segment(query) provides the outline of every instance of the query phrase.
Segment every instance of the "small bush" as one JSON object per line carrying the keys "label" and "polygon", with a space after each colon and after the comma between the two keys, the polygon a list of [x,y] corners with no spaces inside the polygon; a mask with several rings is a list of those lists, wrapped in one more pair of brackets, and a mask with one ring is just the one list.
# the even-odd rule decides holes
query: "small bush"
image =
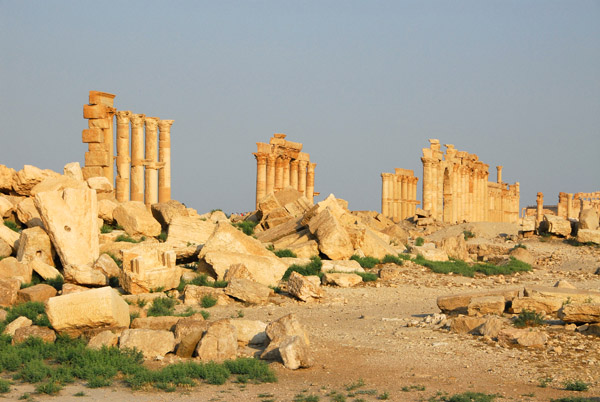
{"label": "small bush", "polygon": [[56,395],[63,387],[60,385],[52,381],[50,381],[45,383],[38,385],[35,389],[36,392],[51,395]]}
{"label": "small bush", "polygon": [[46,281],[44,282],[53,287],[58,291],[62,290],[63,285],[64,283],[64,279],[62,275],[58,275],[54,278],[53,278],[45,280]]}
{"label": "small bush", "polygon": [[475,234],[473,232],[467,230],[463,231],[464,240],[468,240],[472,238],[475,238]]}
{"label": "small bush", "polygon": [[13,306],[7,310],[6,322],[9,323],[11,322],[20,316],[24,316],[32,320],[33,324],[34,325],[50,327],[50,323],[45,311],[45,307],[43,303],[39,302],[29,302]]}
{"label": "small bush", "polygon": [[384,256],[384,257],[381,261],[382,264],[392,263],[401,266],[399,265],[403,265],[403,263],[404,259],[398,256],[388,254]]}
{"label": "small bush", "polygon": [[375,281],[379,278],[378,277],[375,273],[367,272],[353,272],[358,275],[362,277],[363,282],[368,282]]}
{"label": "small bush", "polygon": [[450,396],[443,395],[438,398],[431,397],[430,400],[432,402],[438,402],[436,401],[445,402],[492,402],[496,399],[496,395],[492,395],[474,392],[466,392],[461,394],[457,394]]}
{"label": "small bush", "polygon": [[10,392],[10,382],[6,380],[2,379],[0,379],[0,393],[6,393]]}
{"label": "small bush", "polygon": [[163,243],[167,240],[168,234],[166,231],[161,231],[161,233],[156,237],[159,241]]}
{"label": "small bush", "polygon": [[357,255],[353,255],[350,259],[356,261],[364,268],[372,268],[377,264],[379,264],[379,259],[372,257],[369,256],[361,257]]}
{"label": "small bush", "polygon": [[528,264],[511,257],[508,263],[504,265],[495,265],[487,263],[481,263],[469,264],[460,260],[440,261],[430,261],[418,255],[413,262],[427,267],[433,271],[433,272],[447,274],[451,272],[462,276],[473,277],[476,271],[485,275],[509,275],[515,272],[531,271],[531,266]]}
{"label": "small bush", "polygon": [[304,276],[316,275],[322,277],[323,273],[321,272],[322,264],[321,259],[317,256],[313,256],[310,263],[304,265],[300,265],[294,264],[289,267],[284,274],[282,280],[288,280],[292,272],[296,272]]}
{"label": "small bush", "polygon": [[519,243],[515,245],[512,249],[513,250],[517,249],[518,248],[527,249],[526,245],[522,244],[523,243]]}
{"label": "small bush", "polygon": [[114,229],[114,227],[110,225],[104,223],[100,229],[101,233],[104,234],[111,233]]}
{"label": "small bush", "polygon": [[201,306],[204,308],[208,308],[212,307],[217,304],[217,299],[214,297],[210,295],[206,295],[202,297],[201,302]]}
{"label": "small bush", "polygon": [[229,282],[217,280],[211,281],[208,280],[208,275],[204,274],[200,274],[202,275],[197,276],[192,280],[188,282],[181,280],[179,285],[177,289],[181,292],[185,289],[185,285],[190,284],[198,286],[206,286],[216,288],[225,288]]}
{"label": "small bush", "polygon": [[208,320],[210,317],[210,313],[208,311],[202,310],[201,309],[200,313],[204,319],[204,320]]}
{"label": "small bush", "polygon": [[297,258],[297,256],[295,253],[288,249],[281,249],[279,250],[274,251],[274,252],[275,255],[280,258]]}
{"label": "small bush", "polygon": [[425,241],[422,237],[417,237],[415,241],[415,246],[423,246],[423,245]]}
{"label": "small bush", "polygon": [[115,239],[115,242],[121,242],[138,243],[142,242],[146,239],[145,238],[143,235],[139,240],[137,240],[133,238],[128,235],[122,235],[124,234],[120,235]]}
{"label": "small bush", "polygon": [[377,399],[380,400],[388,400],[389,398],[389,394],[388,392],[384,392],[378,396]]}
{"label": "small bush", "polygon": [[582,381],[578,380],[575,380],[571,381],[566,381],[564,384],[564,388],[565,390],[574,391],[586,391],[589,389],[589,385],[586,383]]}
{"label": "small bush", "polygon": [[174,307],[176,303],[176,300],[166,297],[161,297],[153,300],[152,305],[147,312],[147,316],[170,316],[174,315]]}
{"label": "small bush", "polygon": [[530,311],[525,309],[520,312],[518,316],[514,321],[514,326],[520,328],[529,327],[533,327],[543,325],[544,321],[543,320],[543,313],[537,313],[534,311]]}
{"label": "small bush", "polygon": [[254,233],[254,229],[257,224],[256,222],[248,221],[241,221],[243,222],[238,222],[233,224],[233,225],[244,233],[249,236],[252,236]]}
{"label": "small bush", "polygon": [[4,225],[10,229],[18,233],[22,232],[21,231],[21,229],[15,222],[11,221],[4,220]]}

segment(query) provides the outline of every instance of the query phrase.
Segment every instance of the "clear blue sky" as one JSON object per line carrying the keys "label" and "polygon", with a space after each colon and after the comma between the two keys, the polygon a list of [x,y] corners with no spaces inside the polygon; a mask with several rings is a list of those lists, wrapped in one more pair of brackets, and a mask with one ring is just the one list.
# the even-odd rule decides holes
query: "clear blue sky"
{"label": "clear blue sky", "polygon": [[0,1],[0,164],[20,169],[25,163],[61,171],[65,162],[82,161],[87,146],[81,143],[81,130],[88,127],[81,113],[90,89],[114,93],[116,108],[176,121],[172,128],[173,197],[203,212],[217,207],[229,212],[252,210],[255,192],[255,142],[266,142],[275,132],[287,133],[290,140],[301,142],[316,166],[316,191],[349,200],[351,209],[380,210],[381,172],[391,172],[396,167],[413,169],[422,177],[421,150],[431,137],[477,155],[490,166],[490,179],[495,180],[495,165],[504,165],[503,180],[521,183],[521,206],[534,203],[536,191],[544,191],[547,203],[556,203],[559,192],[600,191],[600,1],[104,1]]}

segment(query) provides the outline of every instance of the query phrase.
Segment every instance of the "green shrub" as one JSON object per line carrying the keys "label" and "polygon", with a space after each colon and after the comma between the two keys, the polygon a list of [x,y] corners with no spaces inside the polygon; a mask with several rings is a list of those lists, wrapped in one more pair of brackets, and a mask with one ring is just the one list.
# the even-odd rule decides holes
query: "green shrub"
{"label": "green shrub", "polygon": [[6,393],[10,392],[10,385],[11,385],[9,381],[2,379],[0,379],[0,393]]}
{"label": "green shrub", "polygon": [[56,383],[52,381],[50,381],[36,386],[35,390],[37,393],[41,393],[51,395],[59,394],[58,393],[63,387],[59,384]]}
{"label": "green shrub", "polygon": [[372,257],[369,256],[361,257],[357,255],[353,255],[350,259],[356,261],[364,268],[372,268],[377,264],[379,264],[379,259]]}
{"label": "green shrub", "polygon": [[304,276],[316,275],[322,277],[323,273],[321,272],[322,264],[321,259],[317,256],[313,256],[310,263],[304,265],[300,265],[294,264],[289,267],[284,274],[282,280],[288,280],[292,272],[296,272]]}
{"label": "green shrub", "polygon": [[571,381],[566,381],[564,384],[564,388],[565,390],[574,391],[586,391],[589,389],[589,385],[586,383],[582,381],[578,380],[575,380]]}
{"label": "green shrub", "polygon": [[6,322],[9,323],[11,322],[20,316],[24,316],[32,320],[33,324],[34,325],[50,327],[50,323],[45,311],[45,307],[43,303],[39,302],[29,302],[21,304],[13,306],[7,310]]}
{"label": "green shrub", "polygon": [[377,399],[380,400],[388,400],[389,398],[389,394],[388,392],[384,392],[378,396]]}
{"label": "green shrub", "polygon": [[164,243],[167,239],[168,235],[166,231],[161,231],[161,233],[156,237],[159,241]]}
{"label": "green shrub", "polygon": [[423,245],[425,241],[422,237],[417,237],[415,241],[415,246],[423,246]]}
{"label": "green shrub", "polygon": [[15,222],[11,221],[4,220],[4,225],[10,229],[18,233],[22,232],[21,231],[21,229]]}
{"label": "green shrub", "polygon": [[202,310],[201,309],[200,313],[204,319],[204,320],[208,320],[210,317],[210,313],[208,311]]}
{"label": "green shrub", "polygon": [[52,369],[48,366],[41,360],[37,359],[28,361],[21,370],[16,376],[26,382],[33,383],[37,383],[42,381],[49,377],[52,371]]}
{"label": "green shrub", "polygon": [[444,401],[453,402],[493,402],[496,398],[496,396],[487,394],[472,392],[466,392],[462,394],[457,394],[452,396],[448,399],[443,399]]}
{"label": "green shrub", "polygon": [[274,252],[275,255],[280,258],[297,258],[297,256],[295,253],[288,249],[281,249],[279,250],[274,251]]}
{"label": "green shrub", "polygon": [[555,399],[551,399],[551,402],[593,402],[593,400],[588,398],[580,397],[562,397],[564,398]]}
{"label": "green shrub", "polygon": [[101,233],[104,234],[111,233],[114,229],[114,227],[110,225],[104,223],[100,229]]}
{"label": "green shrub", "polygon": [[530,311],[525,309],[520,312],[518,316],[514,321],[514,326],[520,328],[529,327],[533,327],[543,325],[544,321],[543,320],[543,313],[537,313],[534,311]]}
{"label": "green shrub", "polygon": [[239,222],[233,223],[233,225],[244,233],[249,236],[252,236],[254,233],[254,229],[257,224],[256,222],[248,221],[241,221],[243,222]]}
{"label": "green shrub", "polygon": [[53,287],[58,291],[62,290],[63,285],[64,283],[64,279],[62,275],[58,275],[54,278],[53,278],[45,280],[46,281],[44,282]]}
{"label": "green shrub", "polygon": [[147,312],[147,316],[170,316],[174,315],[174,307],[177,300],[166,297],[161,297],[153,300],[151,306]]}
{"label": "green shrub", "polygon": [[142,236],[139,240],[137,240],[133,238],[128,235],[122,235],[124,234],[120,235],[115,239],[115,242],[124,242],[135,243],[139,243],[145,240],[145,237]]}
{"label": "green shrub", "polygon": [[202,297],[201,302],[201,306],[204,308],[208,308],[212,307],[217,304],[217,299],[214,297],[210,295],[206,295]]}
{"label": "green shrub", "polygon": [[378,277],[375,273],[367,272],[353,272],[358,275],[362,277],[363,282],[368,282],[375,281],[379,278]]}
{"label": "green shrub", "polygon": [[514,250],[518,248],[527,249],[526,245],[522,244],[523,243],[519,243],[515,245],[511,250]]}
{"label": "green shrub", "polygon": [[208,280],[208,275],[204,274],[200,274],[202,275],[196,276],[192,281],[186,281],[181,278],[180,283],[177,288],[181,293],[187,284],[190,284],[198,286],[206,286],[216,288],[225,288],[229,282],[217,280],[211,281]]}
{"label": "green shrub", "polygon": [[382,264],[392,263],[398,265],[403,265],[403,263],[404,259],[399,256],[396,256],[388,254],[384,256],[384,257],[381,261]]}
{"label": "green shrub", "polygon": [[462,276],[473,277],[476,271],[487,275],[509,275],[515,272],[530,271],[532,267],[528,264],[511,257],[508,263],[504,265],[495,265],[488,263],[481,263],[469,264],[463,261],[451,259],[450,261],[430,261],[418,255],[413,262],[427,267],[433,271],[433,272],[447,274],[451,272]]}
{"label": "green shrub", "polygon": [[463,231],[464,240],[468,240],[472,238],[475,238],[475,234],[473,232],[467,230]]}

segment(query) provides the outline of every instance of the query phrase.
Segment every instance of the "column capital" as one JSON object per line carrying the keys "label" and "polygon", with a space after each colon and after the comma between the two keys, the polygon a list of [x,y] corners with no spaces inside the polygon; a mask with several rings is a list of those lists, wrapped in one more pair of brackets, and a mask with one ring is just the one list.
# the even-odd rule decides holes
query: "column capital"
{"label": "column capital", "polygon": [[160,120],[159,119],[158,124],[160,131],[169,131],[170,129],[170,128],[174,122],[174,120]]}
{"label": "column capital", "polygon": [[155,117],[146,117],[145,120],[145,124],[147,129],[154,130],[157,128],[158,124],[159,118]]}
{"label": "column capital", "polygon": [[133,127],[140,127],[144,124],[145,120],[145,115],[143,114],[131,114],[130,116],[130,120]]}
{"label": "column capital", "polygon": [[385,180],[389,180],[393,175],[392,173],[381,173],[381,177]]}
{"label": "column capital", "polygon": [[429,166],[433,164],[433,163],[437,161],[436,159],[427,157],[421,157],[421,160],[424,165],[428,165]]}
{"label": "column capital", "polygon": [[276,159],[276,155],[274,154],[267,154],[267,161],[270,165],[271,164],[275,163]]}
{"label": "column capital", "polygon": [[118,111],[116,112],[117,124],[129,124],[130,118],[132,114],[132,112],[130,111]]}
{"label": "column capital", "polygon": [[293,168],[295,166],[296,168],[299,164],[299,161],[296,159],[292,159],[290,163],[290,164]]}
{"label": "column capital", "polygon": [[262,153],[256,152],[258,153],[253,153],[253,154],[256,159],[258,164],[266,164],[267,158],[268,155],[266,153]]}

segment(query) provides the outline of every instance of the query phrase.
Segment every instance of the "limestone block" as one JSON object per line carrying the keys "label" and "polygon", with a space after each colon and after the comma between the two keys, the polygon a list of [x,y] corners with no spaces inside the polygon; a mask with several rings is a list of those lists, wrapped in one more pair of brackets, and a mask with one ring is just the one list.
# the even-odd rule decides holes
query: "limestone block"
{"label": "limestone block", "polygon": [[103,173],[103,167],[101,166],[85,166],[82,168],[82,172],[84,179],[101,176]]}
{"label": "limestone block", "polygon": [[595,209],[589,208],[585,208],[580,211],[579,218],[579,226],[578,224],[579,229],[597,230],[600,226],[600,219],[598,213]]}
{"label": "limestone block", "polygon": [[309,301],[323,297],[323,292],[320,286],[320,280],[317,276],[316,280],[309,277],[304,277],[296,272],[292,272],[288,280],[288,292],[295,297],[302,301]]}
{"label": "limestone block", "polygon": [[122,226],[127,233],[132,236],[143,235],[153,237],[160,235],[161,231],[161,224],[153,218],[151,214],[143,203],[138,201],[129,201],[119,205],[113,212],[114,218],[118,224]]}
{"label": "limestone block", "polygon": [[456,333],[460,334],[473,333],[482,325],[486,322],[486,319],[482,317],[478,317],[464,316],[461,315],[452,319],[450,326],[450,331]]}
{"label": "limestone block", "polygon": [[43,192],[52,191],[61,191],[67,188],[73,188],[84,189],[86,188],[85,184],[80,181],[70,177],[62,175],[48,177],[34,186],[30,191],[30,195],[34,196],[39,193]]}
{"label": "limestone block", "polygon": [[576,286],[575,286],[566,280],[560,280],[555,283],[554,287],[563,288],[576,289]]}
{"label": "limestone block", "polygon": [[523,297],[521,298],[517,298],[512,301],[510,312],[517,314],[525,310],[538,312],[542,312],[546,314],[551,314],[557,312],[561,307],[563,303],[563,299],[556,297]]}
{"label": "limestone block", "polygon": [[600,291],[582,290],[563,288],[550,287],[532,286],[534,287],[525,287],[524,291],[524,295],[530,297],[534,297],[542,299],[552,298],[556,298],[560,299],[562,303],[572,303],[576,304],[593,303],[600,303]]}
{"label": "limestone block", "polygon": [[99,176],[97,177],[92,177],[87,179],[86,182],[89,188],[95,190],[97,194],[104,193],[112,193],[114,189],[113,186],[107,178],[103,176]]}
{"label": "limestone block", "polygon": [[34,259],[28,263],[33,271],[39,275],[45,280],[49,279],[53,279],[59,276],[62,277],[62,274],[53,266],[49,265],[38,259]]}
{"label": "limestone block", "polygon": [[402,270],[395,264],[390,263],[388,264],[384,264],[382,267],[379,271],[379,275],[380,279],[385,281],[389,280],[393,280],[399,277],[402,272]]}
{"label": "limestone block", "polygon": [[446,314],[465,314],[468,310],[468,306],[472,299],[478,297],[502,295],[506,301],[512,301],[519,295],[519,289],[509,289],[505,290],[498,290],[478,292],[465,293],[457,295],[441,296],[437,298],[437,304],[441,311]]}
{"label": "limestone block", "polygon": [[92,119],[88,120],[88,127],[91,128],[95,128],[106,129],[110,127],[111,123],[111,119],[109,118],[98,118],[96,119]]}
{"label": "limestone block", "polygon": [[104,142],[104,133],[102,129],[100,128],[88,128],[90,129],[86,129],[82,130],[82,142],[85,143],[92,143],[99,144]]}
{"label": "limestone block", "polygon": [[298,336],[306,345],[310,346],[309,338],[302,324],[298,321],[297,317],[293,312],[280,318],[279,319],[268,324],[265,331],[270,342],[261,355],[261,359],[274,360],[281,358],[279,350],[280,345],[284,342],[287,337]]}
{"label": "limestone block", "polygon": [[52,192],[38,193],[34,199],[35,205],[39,212],[46,229],[63,265],[91,265],[99,258],[98,224],[97,220],[98,209],[95,191],[68,188],[61,192]]}
{"label": "limestone block", "polygon": [[236,328],[237,338],[238,345],[264,345],[268,340],[265,330],[267,325],[264,321],[257,320],[237,319],[233,319],[228,322]]}
{"label": "limestone block", "polygon": [[347,227],[347,231],[352,241],[352,247],[356,250],[361,250],[364,255],[380,259],[384,257],[388,254],[392,255],[396,255],[397,253],[395,249],[387,243],[381,239],[381,237],[371,230],[367,228],[355,227],[351,229]]}
{"label": "limestone block", "polygon": [[10,229],[6,226],[4,224],[0,224],[0,240],[2,240],[8,244],[12,249],[15,252],[18,248],[18,243],[17,243],[20,237],[20,234]]}
{"label": "limestone block", "polygon": [[430,261],[449,261],[448,254],[444,250],[440,249],[434,247],[432,243],[426,243],[422,246],[413,246],[411,251],[417,254]]}
{"label": "limestone block", "polygon": [[114,201],[108,199],[98,200],[98,217],[102,219],[103,221],[111,223],[114,222],[114,210],[117,208],[118,204]]}
{"label": "limestone block", "polygon": [[[84,153],[85,166],[97,166],[104,167],[109,166],[109,162],[110,157],[108,151],[89,151]],[[85,170],[84,173],[85,176]]]}
{"label": "limestone block", "polygon": [[210,324],[200,316],[191,316],[179,320],[175,327],[175,332],[176,342],[178,342],[178,346],[176,352],[177,356],[188,358],[192,356],[200,340],[208,328]]}
{"label": "limestone block", "polygon": [[175,346],[175,341],[174,334],[170,331],[162,330],[140,329],[125,329],[120,336],[119,345],[120,348],[127,348],[131,349],[135,348],[140,351],[141,351],[145,359],[152,359],[157,357],[161,357],[174,350]]}
{"label": "limestone block", "polygon": [[273,254],[265,248],[263,244],[258,240],[246,235],[241,231],[234,227],[228,222],[218,222],[216,228],[213,233],[204,245],[198,257],[203,258],[207,253],[214,252],[221,252],[238,253],[256,256],[273,257]]}
{"label": "limestone block", "polygon": [[1,196],[0,197],[0,218],[5,218],[9,216],[9,214],[15,210],[15,206],[7,199]]}
{"label": "limestone block", "polygon": [[211,212],[208,219],[214,223],[216,223],[224,221],[229,222],[229,219],[223,211],[219,210],[214,210],[216,211]]}
{"label": "limestone block", "polygon": [[505,307],[505,301],[504,296],[500,295],[493,296],[488,296],[476,297],[472,298],[467,307],[468,314],[469,316],[480,315],[492,314],[497,315],[502,315],[504,311]]}
{"label": "limestone block", "polygon": [[32,326],[21,327],[15,331],[12,340],[12,344],[15,345],[21,343],[25,341],[31,337],[38,338],[47,343],[54,343],[56,339],[56,335],[55,331],[50,328],[41,326],[31,325]]}
{"label": "limestone block", "polygon": [[8,324],[5,328],[3,332],[3,334],[14,336],[15,332],[20,328],[26,327],[32,325],[32,320],[26,317],[22,316],[20,316]]}
{"label": "limestone block", "polygon": [[36,302],[44,302],[50,298],[56,296],[57,290],[53,287],[49,285],[45,284],[39,284],[23,289],[22,289],[17,292],[17,303]]}
{"label": "limestone block", "polygon": [[31,282],[32,276],[32,268],[28,264],[24,263],[20,263],[16,258],[12,257],[8,257],[0,260],[0,279],[5,279],[14,278],[18,279],[22,283],[27,283]]}
{"label": "limestone block", "polygon": [[109,278],[114,277],[119,278],[122,272],[114,260],[107,254],[102,254],[94,264],[93,268],[102,272],[105,276]]}
{"label": "limestone block", "polygon": [[62,289],[62,295],[72,294],[73,293],[78,293],[90,290],[90,288],[73,284],[69,283],[64,283]]}
{"label": "limestone block", "polygon": [[17,294],[20,288],[21,282],[20,280],[13,278],[7,279],[0,279],[0,307],[7,307],[11,306],[16,303],[17,298]]}
{"label": "limestone block", "polygon": [[82,292],[53,297],[46,302],[46,311],[52,327],[58,332],[74,336],[78,336],[90,330],[128,328],[130,322],[128,305],[120,296],[117,291],[109,287],[103,287]]}
{"label": "limestone block", "polygon": [[8,257],[12,255],[13,251],[12,247],[6,242],[4,240],[0,239],[0,259]]}
{"label": "limestone block", "polygon": [[334,195],[330,194],[327,198],[320,202],[314,205],[310,210],[306,212],[302,220],[302,225],[308,225],[311,220],[317,215],[327,209],[339,220],[345,215],[349,215],[346,201],[340,199],[336,199]]}
{"label": "limestone block", "polygon": [[58,173],[47,170],[42,170],[36,167],[29,165],[25,165],[24,168],[16,173],[13,178],[13,189],[18,195],[30,196],[30,190],[37,184],[49,177],[59,175]]}
{"label": "limestone block", "polygon": [[566,237],[570,235],[572,230],[570,221],[561,217],[553,215],[548,214],[544,214],[543,220],[540,224],[540,231],[550,233],[555,235],[560,236]]}
{"label": "limestone block", "polygon": [[154,317],[150,316],[152,317],[136,318],[131,322],[130,329],[145,329],[160,330],[173,331],[178,321],[182,319],[182,317],[172,316],[164,316]]}
{"label": "limestone block", "polygon": [[161,288],[166,291],[178,287],[182,273],[182,269],[176,265],[176,254],[172,251],[168,251],[168,247],[164,245],[140,245],[123,251],[123,268],[120,280],[120,283],[124,290],[132,294],[147,293],[155,289]]}
{"label": "limestone block", "polygon": [[505,320],[499,317],[495,316],[491,316],[486,318],[484,323],[477,327],[477,332],[483,336],[487,336],[492,338],[496,338],[503,327],[505,323]]}
{"label": "limestone block", "polygon": [[409,235],[407,231],[399,224],[395,224],[387,227],[381,231],[390,237],[392,244],[403,245],[408,244],[408,239]]}
{"label": "limestone block", "polygon": [[521,227],[520,228],[522,232],[531,232],[535,231],[536,225],[536,217],[534,216],[526,216],[521,219],[520,223]]}
{"label": "limestone block", "polygon": [[216,305],[228,305],[231,303],[231,299],[225,294],[224,289],[220,288],[215,288],[207,286],[198,286],[189,284],[185,286],[183,294],[184,298],[184,304],[189,305],[197,305],[201,304],[203,298],[207,296],[211,297],[217,300]]}
{"label": "limestone block", "polygon": [[3,192],[9,191],[13,189],[13,183],[16,173],[17,172],[13,169],[0,164],[0,191],[5,191]]}
{"label": "limestone block", "polygon": [[546,333],[539,331],[527,329],[505,328],[498,333],[498,343],[505,346],[516,344],[526,347],[531,347],[540,348],[544,346],[548,340],[548,336]]}
{"label": "limestone block", "polygon": [[33,227],[22,231],[19,241],[19,246],[17,252],[17,260],[20,262],[30,262],[36,259],[48,265],[54,266],[54,257],[55,253],[49,236],[43,228],[39,227]]}
{"label": "limestone block", "polygon": [[260,212],[260,216],[265,217],[272,211],[282,207],[282,206],[277,199],[273,193],[268,193],[264,198],[259,201],[257,210]]}
{"label": "limestone block", "polygon": [[270,288],[265,285],[246,279],[232,279],[225,289],[225,294],[229,295],[229,296],[246,303],[259,305],[267,302],[269,297],[273,292]]}
{"label": "limestone block", "polygon": [[232,264],[226,272],[224,276],[224,280],[228,282],[234,279],[247,279],[252,281],[254,280],[251,274],[248,270],[244,264]]}
{"label": "limestone block", "polygon": [[514,258],[521,261],[531,265],[533,265],[535,261],[535,259],[532,255],[528,250],[521,247],[517,247],[513,249],[512,249],[509,255]]}
{"label": "limestone block", "polygon": [[78,181],[83,181],[83,174],[79,162],[73,162],[66,164],[63,169],[63,172],[64,176],[65,176]]}
{"label": "limestone block", "polygon": [[[325,209],[313,217],[308,224],[311,232],[318,240],[319,246],[319,250],[328,257],[333,260],[341,260],[348,259],[354,254],[354,250],[350,236],[331,210]],[[319,206],[319,202],[315,207]]]}
{"label": "limestone block", "polygon": [[565,304],[558,312],[558,317],[562,320],[566,322],[589,323],[600,323],[600,303],[593,303],[575,304],[571,303],[569,304]]}
{"label": "limestone block", "polygon": [[185,205],[175,200],[169,200],[169,201],[160,203],[152,204],[151,209],[152,214],[155,219],[161,224],[163,228],[167,228],[172,222],[175,217],[189,217],[189,213]]}
{"label": "limestone block", "polygon": [[468,253],[466,242],[462,233],[457,236],[450,236],[445,238],[440,241],[437,245],[441,250],[445,251],[448,257],[456,259],[463,261],[470,261],[469,252]]}
{"label": "limestone block", "polygon": [[[209,220],[204,220],[198,217],[178,216],[173,216],[170,220],[168,232],[167,243],[177,245],[184,245],[189,243],[196,244],[205,244],[214,232],[216,228],[216,224]],[[163,219],[170,219],[167,217],[163,217]]]}
{"label": "limestone block", "polygon": [[237,332],[236,327],[231,324],[229,320],[219,320],[214,322],[210,325],[197,345],[196,352],[200,360],[205,361],[210,361],[221,362],[225,360],[234,359],[237,357]]}
{"label": "limestone block", "polygon": [[600,244],[600,230],[583,229],[579,229],[578,232],[577,236],[577,240],[582,243],[586,243],[591,242],[598,244]]}
{"label": "limestone block", "polygon": [[100,349],[104,346],[108,347],[117,346],[119,340],[119,336],[111,331],[107,330],[99,333],[92,337],[88,342],[87,347],[96,350]]}
{"label": "limestone block", "polygon": [[305,368],[312,367],[315,363],[311,352],[307,344],[298,336],[291,336],[284,339],[279,346],[279,352],[285,367],[292,370],[295,370],[299,368]]}
{"label": "limestone block", "polygon": [[109,117],[109,113],[111,108],[104,105],[98,104],[93,105],[89,104],[84,106],[83,111],[83,115],[84,119],[103,119]]}
{"label": "limestone block", "polygon": [[323,284],[328,285],[342,287],[352,287],[362,282],[362,278],[358,275],[350,273],[327,273],[323,275],[322,280]]}
{"label": "limestone block", "polygon": [[28,227],[34,227],[38,226],[43,227],[43,223],[40,215],[38,211],[35,206],[33,198],[25,198],[17,204],[16,210],[19,221],[26,225]]}
{"label": "limestone block", "polygon": [[[275,227],[259,232],[255,234],[258,240],[264,243],[268,243],[270,242],[274,243],[288,236],[293,236],[294,240],[298,239],[299,236],[304,227],[300,223],[303,218],[297,218]],[[288,244],[294,243],[292,241],[286,244],[278,244],[277,247],[284,247]]]}
{"label": "limestone block", "polygon": [[[287,269],[287,265],[269,251],[265,249],[270,254],[267,256],[259,256],[242,253],[217,251],[204,253],[201,261],[200,268],[206,267],[214,272],[219,280],[223,279],[230,266],[236,264],[244,264],[255,281],[267,286],[276,286]],[[204,250],[203,247],[201,254]]]}
{"label": "limestone block", "polygon": [[79,265],[72,264],[63,266],[64,274],[64,278],[68,281],[81,285],[96,286],[104,286],[108,284],[108,277],[101,270],[89,265]]}
{"label": "limestone block", "polygon": [[288,249],[297,255],[298,258],[309,258],[313,256],[317,256],[319,253],[319,246],[316,240],[309,240],[304,242],[291,244],[286,248]]}

